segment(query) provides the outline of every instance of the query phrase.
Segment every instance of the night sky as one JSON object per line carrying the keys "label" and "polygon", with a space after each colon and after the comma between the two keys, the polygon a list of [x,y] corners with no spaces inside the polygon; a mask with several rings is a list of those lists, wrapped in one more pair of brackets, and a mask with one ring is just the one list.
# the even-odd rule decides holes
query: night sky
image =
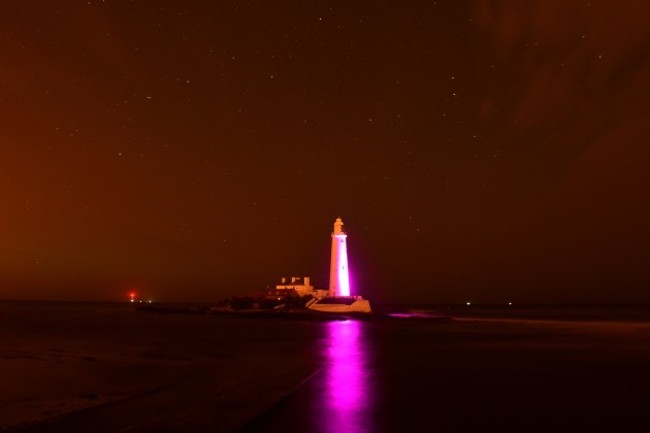
{"label": "night sky", "polygon": [[159,300],[213,300],[274,285],[281,276],[308,275],[322,288],[328,285],[330,233],[338,215],[346,224],[354,290],[380,302],[650,302],[650,30],[650,1],[366,1],[3,1],[0,5],[0,299],[123,300],[130,289]]}

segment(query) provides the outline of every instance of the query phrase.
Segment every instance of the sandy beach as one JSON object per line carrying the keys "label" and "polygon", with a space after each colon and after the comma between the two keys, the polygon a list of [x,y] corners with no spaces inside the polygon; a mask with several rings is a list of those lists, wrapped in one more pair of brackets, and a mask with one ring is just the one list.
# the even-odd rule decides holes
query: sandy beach
{"label": "sandy beach", "polygon": [[209,315],[158,314],[135,312],[127,305],[1,303],[0,362],[3,385],[0,389],[0,431],[30,432],[279,431],[363,432],[424,431],[466,432],[489,427],[504,431],[639,431],[645,412],[644,397],[650,383],[646,370],[650,357],[650,322],[645,320],[568,320],[514,317],[460,316],[445,322],[423,319],[332,321],[248,319]]}
{"label": "sandy beach", "polygon": [[193,424],[214,426],[213,431],[232,431],[292,389],[318,367],[303,354],[308,342],[314,339],[309,328],[292,326],[288,323],[275,323],[272,330],[256,320],[234,320],[205,315],[160,315],[134,312],[132,307],[18,303],[1,305],[3,325],[0,331],[0,368],[3,385],[0,389],[0,429],[14,431],[92,431],[159,430],[161,423],[167,429],[182,431],[190,430]]}

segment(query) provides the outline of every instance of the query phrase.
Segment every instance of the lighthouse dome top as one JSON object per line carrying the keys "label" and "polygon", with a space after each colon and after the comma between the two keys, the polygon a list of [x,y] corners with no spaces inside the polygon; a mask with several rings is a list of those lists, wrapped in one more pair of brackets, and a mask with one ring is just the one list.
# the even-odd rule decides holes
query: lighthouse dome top
{"label": "lighthouse dome top", "polygon": [[334,223],[334,234],[343,233],[344,233],[343,226],[345,225],[340,217],[336,219]]}

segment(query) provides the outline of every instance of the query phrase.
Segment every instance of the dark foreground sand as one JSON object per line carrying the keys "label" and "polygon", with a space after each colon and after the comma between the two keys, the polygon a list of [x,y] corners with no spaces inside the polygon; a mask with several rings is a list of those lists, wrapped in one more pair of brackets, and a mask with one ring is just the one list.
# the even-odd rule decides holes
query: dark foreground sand
{"label": "dark foreground sand", "polygon": [[523,317],[503,319],[482,314],[480,318],[462,317],[445,323],[424,318],[346,322],[240,319],[202,315],[163,315],[132,312],[128,306],[0,303],[0,375],[0,430],[34,432],[270,431],[275,432],[454,432],[497,431],[504,432],[647,431],[647,395],[650,388],[650,322],[643,320],[527,320]]}
{"label": "dark foreground sand", "polygon": [[57,432],[170,431],[234,431],[256,414],[293,389],[317,368],[315,357],[308,354],[310,343],[317,338],[316,329],[282,321],[273,322],[273,328],[258,320],[237,320],[205,315],[163,315],[133,312],[130,306],[112,306],[73,304],[22,304],[1,303],[0,308],[2,324],[0,328],[0,430]]}

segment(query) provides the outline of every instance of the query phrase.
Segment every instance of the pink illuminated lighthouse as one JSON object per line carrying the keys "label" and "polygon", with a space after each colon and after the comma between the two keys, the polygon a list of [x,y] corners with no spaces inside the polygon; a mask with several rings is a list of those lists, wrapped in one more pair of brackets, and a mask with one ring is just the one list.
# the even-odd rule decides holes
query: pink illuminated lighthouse
{"label": "pink illuminated lighthouse", "polygon": [[347,236],[343,228],[343,221],[338,217],[334,223],[334,228],[331,235],[332,241],[331,252],[330,275],[329,291],[326,296],[319,291],[315,291],[314,298],[306,303],[308,309],[324,313],[343,314],[371,313],[370,301],[358,295],[351,296],[347,249],[346,240]]}
{"label": "pink illuminated lighthouse", "polygon": [[348,262],[346,242],[347,236],[343,229],[343,221],[338,217],[334,223],[334,228],[331,236],[332,238],[329,292],[329,296],[333,297],[338,296],[350,296],[350,288]]}

